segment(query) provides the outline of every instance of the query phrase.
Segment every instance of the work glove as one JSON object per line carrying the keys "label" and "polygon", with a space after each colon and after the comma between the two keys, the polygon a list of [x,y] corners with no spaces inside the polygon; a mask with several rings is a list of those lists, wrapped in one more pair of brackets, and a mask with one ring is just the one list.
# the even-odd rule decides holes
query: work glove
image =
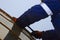
{"label": "work glove", "polygon": [[12,17],[12,19],[15,23],[17,19],[16,17]]}
{"label": "work glove", "polygon": [[42,38],[42,34],[44,33],[38,31],[34,31],[30,34],[33,34],[31,35],[38,39]]}

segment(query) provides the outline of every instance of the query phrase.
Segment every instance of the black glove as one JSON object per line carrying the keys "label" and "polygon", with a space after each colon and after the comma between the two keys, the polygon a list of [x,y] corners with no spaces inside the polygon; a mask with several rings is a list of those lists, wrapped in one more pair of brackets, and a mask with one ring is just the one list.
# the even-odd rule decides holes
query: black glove
{"label": "black glove", "polygon": [[36,38],[40,38],[39,39],[42,37],[42,32],[37,31],[33,31],[31,34]]}

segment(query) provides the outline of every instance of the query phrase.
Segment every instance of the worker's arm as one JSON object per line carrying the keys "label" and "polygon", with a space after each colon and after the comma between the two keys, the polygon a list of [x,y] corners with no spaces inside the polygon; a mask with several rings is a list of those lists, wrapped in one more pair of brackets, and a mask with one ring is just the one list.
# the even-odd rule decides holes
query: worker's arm
{"label": "worker's arm", "polygon": [[44,40],[44,39],[47,40],[52,39],[50,40],[55,39],[59,39],[55,31],[56,30],[47,30],[49,31],[39,32],[41,31],[36,31],[32,32],[32,35],[37,38],[42,38]]}
{"label": "worker's arm", "polygon": [[57,33],[56,35],[56,31],[54,30],[50,30],[43,32],[42,39],[45,40],[43,39],[50,40],[58,40],[59,39]]}
{"label": "worker's arm", "polygon": [[22,15],[17,19],[16,24],[20,26],[21,27],[26,27],[26,26],[38,21],[47,17],[49,16],[47,14],[40,5],[36,5],[34,6],[28,10]]}

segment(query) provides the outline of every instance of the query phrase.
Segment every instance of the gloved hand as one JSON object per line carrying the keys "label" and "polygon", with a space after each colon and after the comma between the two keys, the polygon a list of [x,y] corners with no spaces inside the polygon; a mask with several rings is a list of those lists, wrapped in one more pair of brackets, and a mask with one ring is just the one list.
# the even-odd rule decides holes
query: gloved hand
{"label": "gloved hand", "polygon": [[12,17],[12,19],[15,23],[17,19],[16,17]]}
{"label": "gloved hand", "polygon": [[38,31],[33,31],[31,34],[36,38],[40,38],[38,39],[42,38],[42,35],[43,33]]}

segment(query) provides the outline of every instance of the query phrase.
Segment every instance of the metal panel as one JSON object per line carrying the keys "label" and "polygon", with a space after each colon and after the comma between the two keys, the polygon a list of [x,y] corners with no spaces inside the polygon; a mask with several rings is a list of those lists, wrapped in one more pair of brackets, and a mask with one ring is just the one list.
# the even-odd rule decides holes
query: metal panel
{"label": "metal panel", "polygon": [[[16,27],[17,28],[13,27],[14,22],[13,22],[12,17],[9,15],[6,12],[1,9],[0,9],[0,37],[2,40],[5,40],[5,39],[7,40],[19,40],[22,39],[22,40],[35,40],[35,38],[31,36],[31,34],[29,33],[29,31],[26,30],[26,29],[21,29],[22,28]],[[8,34],[11,36],[9,37]],[[16,36],[18,36],[17,39]],[[14,28],[14,30],[12,30]],[[19,37],[20,39],[18,39]],[[2,22],[2,24],[1,23]],[[6,28],[6,27],[8,27]],[[2,24],[3,24],[3,25]],[[10,34],[9,33],[10,33]],[[11,34],[11,35],[10,34]],[[15,34],[15,35],[14,35]],[[8,37],[8,38],[7,37]],[[15,38],[14,37],[15,37]],[[7,39],[6,39],[7,38]]]}

